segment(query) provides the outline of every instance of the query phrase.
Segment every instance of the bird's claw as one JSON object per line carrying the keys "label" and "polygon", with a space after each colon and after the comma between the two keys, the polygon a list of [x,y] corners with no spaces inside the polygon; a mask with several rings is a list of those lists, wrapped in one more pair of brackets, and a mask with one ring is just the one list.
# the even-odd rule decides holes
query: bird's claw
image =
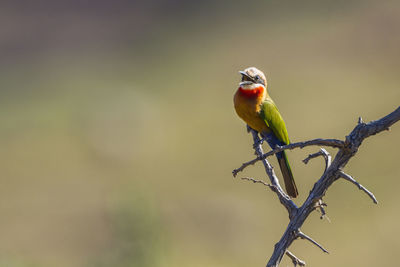
{"label": "bird's claw", "polygon": [[262,145],[265,140],[266,139],[262,137],[258,142],[253,144],[253,147],[254,149],[261,145]]}

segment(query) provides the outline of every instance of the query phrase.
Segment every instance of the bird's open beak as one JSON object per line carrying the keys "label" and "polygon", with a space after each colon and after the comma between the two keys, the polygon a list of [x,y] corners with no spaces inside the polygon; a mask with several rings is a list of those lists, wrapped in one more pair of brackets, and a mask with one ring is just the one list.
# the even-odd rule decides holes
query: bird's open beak
{"label": "bird's open beak", "polygon": [[247,73],[243,71],[239,71],[240,74],[249,78],[250,79],[252,79]]}
{"label": "bird's open beak", "polygon": [[252,77],[248,75],[245,71],[239,71],[239,72],[242,76],[247,78],[245,81],[242,77],[242,81],[239,84],[242,86],[246,85],[250,85],[254,83],[254,81]]}

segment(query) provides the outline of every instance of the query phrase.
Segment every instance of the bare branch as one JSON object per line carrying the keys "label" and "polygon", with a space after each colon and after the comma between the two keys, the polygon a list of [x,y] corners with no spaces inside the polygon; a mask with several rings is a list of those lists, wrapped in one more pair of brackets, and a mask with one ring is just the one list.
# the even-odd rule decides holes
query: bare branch
{"label": "bare branch", "polygon": [[324,252],[329,254],[329,253],[325,248],[310,237],[303,233],[304,232],[298,231],[297,234],[297,236],[301,238],[301,239],[305,239],[309,241],[315,245],[319,248]]}
{"label": "bare branch", "polygon": [[292,261],[295,267],[298,265],[301,266],[305,266],[306,264],[306,263],[295,256],[294,254],[287,250],[286,253],[286,254]]}
{"label": "bare branch", "polygon": [[275,245],[273,254],[267,264],[267,267],[278,266],[284,254],[293,241],[296,237],[291,233],[298,231],[309,215],[314,209],[316,201],[321,200],[332,183],[342,176],[340,172],[346,165],[351,158],[357,153],[359,147],[365,138],[385,130],[395,123],[400,120],[400,106],[397,109],[388,115],[378,120],[367,123],[363,123],[361,119],[358,124],[346,138],[344,147],[340,148],[331,164],[326,170],[318,181],[314,185],[309,195],[303,204],[298,210],[295,216],[291,219],[287,228],[283,235],[277,244]]}
{"label": "bare branch", "polygon": [[[245,163],[239,168],[233,171],[234,176],[248,166],[260,160],[263,162],[267,174],[271,182],[271,185],[261,182],[263,184],[270,187],[277,195],[282,205],[288,210],[290,221],[282,237],[275,245],[273,253],[267,264],[267,267],[278,266],[282,258],[286,253],[292,260],[296,257],[287,250],[296,238],[307,239],[328,254],[326,249],[299,230],[311,212],[317,208],[320,208],[322,213],[325,214],[324,205],[322,199],[331,185],[340,178],[344,178],[356,185],[367,194],[376,204],[377,201],[374,195],[349,175],[342,171],[349,161],[357,152],[364,139],[388,129],[395,123],[400,120],[400,106],[388,115],[378,120],[364,123],[360,117],[358,123],[344,141],[333,139],[316,139],[303,142],[295,143],[277,148],[264,154],[262,150],[261,142],[257,132],[251,129],[250,130],[253,136],[254,148],[256,152],[257,158]],[[307,162],[311,159],[321,155],[325,157],[326,168],[323,174],[314,185],[307,198],[299,208],[282,189],[271,165],[265,158],[287,149],[301,148],[309,145],[329,146],[339,148],[339,150],[332,161],[330,156],[325,149],[309,156],[305,161]]]}
{"label": "bare branch", "polygon": [[328,169],[331,164],[331,156],[324,148],[320,148],[320,151],[317,152],[313,154],[309,154],[308,157],[303,160],[303,161],[306,165],[308,163],[310,159],[315,158],[319,156],[323,156],[325,160],[325,172]]}
{"label": "bare branch", "polygon": [[321,150],[317,152],[312,154],[309,154],[303,161],[304,164],[308,164],[308,162],[312,159],[316,158],[320,156],[323,156],[323,154]]}
{"label": "bare branch", "polygon": [[[276,193],[282,205],[284,205],[287,210],[288,210],[289,216],[290,218],[293,217],[297,210],[298,209],[296,205],[284,191],[281,187],[279,183],[279,181],[274,171],[272,166],[268,161],[267,159],[263,159],[262,161],[264,165],[265,169],[266,172],[271,182],[270,188]],[[261,156],[263,155],[263,151],[262,147],[258,133],[254,130],[250,128],[250,131],[253,136],[254,146],[255,151],[256,155]]]}
{"label": "bare branch", "polygon": [[[278,146],[274,149],[264,154],[260,155],[256,158],[247,162],[243,163],[240,167],[232,171],[234,178],[240,172],[244,170],[247,166],[253,165],[257,162],[282,151],[287,150],[292,150],[296,148],[303,148],[309,146],[327,146],[336,148],[340,148],[344,147],[344,142],[340,140],[332,139],[315,139],[307,141],[292,143],[288,145],[282,146]],[[260,140],[259,143],[263,143]],[[254,145],[258,145],[258,143]]]}
{"label": "bare branch", "polygon": [[254,183],[258,183],[263,184],[263,185],[268,187],[272,189],[273,187],[272,185],[265,182],[261,180],[257,180],[253,178],[249,177],[243,177],[240,179],[245,180],[247,180],[252,182]]}
{"label": "bare branch", "polygon": [[353,144],[358,148],[361,144],[364,139],[370,136],[378,133],[385,130],[389,130],[389,127],[395,123],[400,120],[400,105],[396,110],[382,118],[378,120],[372,121],[368,123],[363,123],[361,118],[361,122],[356,126],[350,134],[350,135],[346,137],[345,146],[349,146],[349,144]]}
{"label": "bare branch", "polygon": [[303,161],[306,165],[309,161],[310,160],[319,156],[323,156],[325,159],[328,166],[329,168],[331,161],[331,157],[329,153],[323,148],[321,148],[320,151],[316,152],[317,153],[309,154]]}
{"label": "bare branch", "polygon": [[354,184],[361,190],[365,192],[373,201],[376,204],[378,204],[378,202],[376,198],[372,192],[371,192],[359,183],[351,176],[347,174],[342,171],[339,171],[341,177],[348,181],[349,181]]}

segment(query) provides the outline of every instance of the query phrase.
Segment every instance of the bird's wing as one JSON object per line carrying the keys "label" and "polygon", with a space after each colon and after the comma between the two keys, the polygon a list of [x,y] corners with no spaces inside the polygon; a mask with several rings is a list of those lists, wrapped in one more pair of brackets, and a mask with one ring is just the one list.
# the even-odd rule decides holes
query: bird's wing
{"label": "bird's wing", "polygon": [[262,118],[263,118],[267,125],[278,139],[285,144],[289,144],[289,139],[286,127],[284,121],[277,108],[275,104],[272,100],[265,100],[261,107],[261,112],[260,114]]}

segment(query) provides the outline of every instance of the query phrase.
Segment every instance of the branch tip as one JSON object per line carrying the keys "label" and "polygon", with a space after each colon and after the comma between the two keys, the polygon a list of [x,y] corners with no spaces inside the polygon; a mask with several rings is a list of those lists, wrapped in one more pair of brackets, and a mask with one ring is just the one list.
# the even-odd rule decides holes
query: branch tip
{"label": "branch tip", "polygon": [[340,170],[339,172],[340,176],[341,177],[357,186],[357,187],[368,195],[372,200],[375,204],[378,204],[378,202],[376,198],[372,192],[371,192],[358,182],[351,176]]}
{"label": "branch tip", "polygon": [[303,161],[304,164],[308,164],[308,163],[310,160],[319,156],[323,156],[325,160],[325,170],[324,172],[330,167],[331,163],[331,156],[329,152],[325,149],[324,148],[320,148],[320,151],[317,152],[312,154],[309,154]]}
{"label": "branch tip", "polygon": [[302,239],[305,239],[312,243],[322,250],[324,252],[328,254],[330,253],[325,249],[325,248],[310,237],[303,233],[304,232],[298,231],[296,235]]}
{"label": "branch tip", "polygon": [[273,188],[274,186],[265,182],[261,180],[257,180],[253,178],[249,177],[243,177],[240,179],[250,181],[254,183],[259,183],[264,185],[265,186],[270,187],[268,188]]}

